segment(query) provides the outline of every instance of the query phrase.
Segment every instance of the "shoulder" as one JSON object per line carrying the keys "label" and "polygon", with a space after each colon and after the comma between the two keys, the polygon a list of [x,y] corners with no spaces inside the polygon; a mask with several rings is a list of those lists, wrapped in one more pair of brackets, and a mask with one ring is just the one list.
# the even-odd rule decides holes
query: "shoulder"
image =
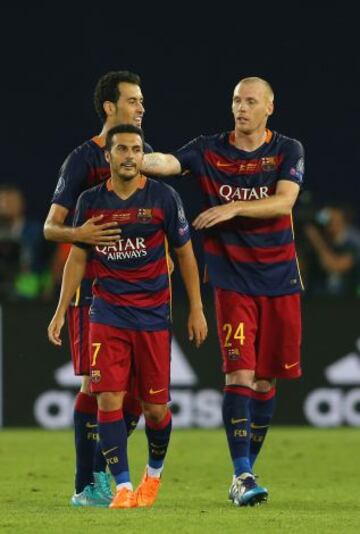
{"label": "shoulder", "polygon": [[101,183],[95,186],[85,190],[80,194],[79,198],[79,202],[85,202],[86,204],[90,204],[97,198],[101,195],[106,194],[107,190],[106,186],[106,182]]}
{"label": "shoulder", "polygon": [[302,143],[298,140],[285,135],[274,131],[273,133],[274,137],[274,143],[283,149],[291,152],[302,153],[304,152],[304,149]]}
{"label": "shoulder", "polygon": [[151,145],[146,142],[144,144],[144,152],[145,154],[154,152],[154,151]]}
{"label": "shoulder", "polygon": [[154,179],[150,178],[148,178],[149,186],[151,193],[155,195],[156,197],[167,200],[167,199],[174,198],[178,198],[179,196],[175,189],[171,186],[167,184],[162,181],[158,181]]}
{"label": "shoulder", "polygon": [[191,148],[201,150],[199,151],[205,150],[210,147],[215,146],[219,144],[223,144],[227,137],[229,132],[224,132],[208,135],[202,134],[193,139],[186,144],[183,148]]}
{"label": "shoulder", "polygon": [[71,151],[66,159],[74,159],[79,160],[81,159],[86,160],[94,156],[103,151],[103,149],[91,139],[84,142]]}

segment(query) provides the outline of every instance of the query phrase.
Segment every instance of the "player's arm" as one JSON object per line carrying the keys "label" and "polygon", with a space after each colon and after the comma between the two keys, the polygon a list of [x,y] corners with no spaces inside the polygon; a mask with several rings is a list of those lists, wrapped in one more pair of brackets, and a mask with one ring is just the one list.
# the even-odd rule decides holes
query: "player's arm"
{"label": "player's arm", "polygon": [[188,298],[190,311],[189,310],[188,327],[189,340],[194,340],[197,347],[201,346],[207,335],[207,325],[205,317],[203,313],[203,308],[200,289],[200,283],[197,263],[194,254],[191,241],[188,241],[185,245],[175,248],[175,252],[179,265],[180,272],[184,283]]}
{"label": "player's arm", "polygon": [[299,193],[300,187],[297,183],[286,180],[279,180],[276,189],[275,194],[269,197],[257,200],[247,201],[236,201],[209,209],[203,212],[194,220],[193,225],[197,230],[211,227],[218,223],[234,218],[232,217],[240,216],[252,218],[264,219],[278,217],[290,214],[297,198]]}
{"label": "player's arm", "polygon": [[156,153],[145,154],[143,160],[142,171],[146,174],[160,176],[179,175],[182,171],[180,163],[178,159],[174,155],[170,154],[166,154],[155,152]]}
{"label": "player's arm", "polygon": [[59,300],[55,313],[48,327],[48,337],[51,342],[56,345],[61,345],[60,333],[65,321],[65,313],[77,289],[80,284],[85,272],[87,257],[87,251],[77,246],[73,245],[71,249],[64,268],[61,288]]}
{"label": "player's arm", "polygon": [[116,222],[105,223],[101,224],[102,215],[92,217],[87,220],[80,226],[74,227],[66,225],[65,221],[69,211],[66,207],[53,203],[50,208],[48,215],[44,224],[44,235],[47,240],[65,243],[71,243],[80,242],[92,245],[110,245],[120,238],[120,230]]}

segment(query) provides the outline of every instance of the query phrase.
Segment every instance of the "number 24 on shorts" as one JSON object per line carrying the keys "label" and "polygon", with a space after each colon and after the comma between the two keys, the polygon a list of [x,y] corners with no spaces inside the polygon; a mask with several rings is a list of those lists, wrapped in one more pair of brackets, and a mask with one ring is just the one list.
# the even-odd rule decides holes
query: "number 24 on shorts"
{"label": "number 24 on shorts", "polygon": [[[244,345],[245,339],[245,326],[244,322],[240,322],[237,327],[236,331],[230,323],[226,323],[224,324],[222,329],[225,334],[225,339],[224,346],[225,348],[230,347],[232,347],[233,344],[231,340],[239,340],[239,342],[240,346]],[[233,334],[234,330],[235,330],[235,333]]]}

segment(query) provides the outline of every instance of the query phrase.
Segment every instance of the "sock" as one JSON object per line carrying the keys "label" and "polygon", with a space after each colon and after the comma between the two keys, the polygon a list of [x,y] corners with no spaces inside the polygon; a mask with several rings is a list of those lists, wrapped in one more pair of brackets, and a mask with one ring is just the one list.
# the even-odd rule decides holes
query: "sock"
{"label": "sock", "polygon": [[245,472],[252,472],[249,458],[250,440],[250,399],[252,391],[249,387],[235,385],[230,385],[224,387],[223,410],[223,419],[228,441],[228,444],[234,468],[234,473],[236,477]]}
{"label": "sock", "polygon": [[148,442],[148,475],[154,477],[160,477],[168,447],[172,428],[172,422],[171,411],[168,409],[164,418],[160,423],[155,423],[147,419],[146,420],[146,425],[145,429]]}
{"label": "sock", "polygon": [[135,429],[138,423],[140,417],[142,413],[142,409],[140,401],[139,401],[133,397],[128,393],[124,396],[123,407],[124,420],[126,425],[127,430],[127,434],[129,437]]}
{"label": "sock", "polygon": [[130,482],[130,478],[129,471],[127,453],[127,434],[122,409],[118,410],[106,412],[98,409],[98,421],[100,442],[105,459],[112,475],[117,485],[125,484]]}
{"label": "sock", "polygon": [[93,462],[93,471],[96,472],[104,472],[106,471],[106,467],[107,465],[106,460],[103,454],[101,444],[99,438],[98,439],[96,445]]}
{"label": "sock", "polygon": [[75,489],[76,493],[82,492],[86,485],[93,483],[93,461],[97,440],[97,436],[98,432],[96,415],[97,411],[97,402],[95,397],[79,392],[76,398],[74,409],[74,423],[75,445],[76,462],[75,483]]}
{"label": "sock", "polygon": [[276,403],[275,400],[275,386],[268,393],[253,392],[253,393],[250,403],[251,425],[250,444],[250,464],[253,466],[259,453],[264,441],[269,428],[270,424],[275,408]]}

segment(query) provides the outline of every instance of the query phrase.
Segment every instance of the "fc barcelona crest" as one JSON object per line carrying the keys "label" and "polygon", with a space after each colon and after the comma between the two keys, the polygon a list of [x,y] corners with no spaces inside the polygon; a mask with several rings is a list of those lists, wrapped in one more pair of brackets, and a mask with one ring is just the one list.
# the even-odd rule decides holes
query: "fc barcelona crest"
{"label": "fc barcelona crest", "polygon": [[265,171],[272,171],[276,170],[277,166],[277,162],[276,157],[263,157],[262,159],[261,157],[261,162],[262,170]]}
{"label": "fc barcelona crest", "polygon": [[142,223],[148,223],[151,221],[152,217],[152,209],[148,208],[140,208],[139,210],[138,208],[137,219],[138,221]]}
{"label": "fc barcelona crest", "polygon": [[101,380],[101,374],[100,370],[91,370],[91,381],[94,383],[99,383]]}

